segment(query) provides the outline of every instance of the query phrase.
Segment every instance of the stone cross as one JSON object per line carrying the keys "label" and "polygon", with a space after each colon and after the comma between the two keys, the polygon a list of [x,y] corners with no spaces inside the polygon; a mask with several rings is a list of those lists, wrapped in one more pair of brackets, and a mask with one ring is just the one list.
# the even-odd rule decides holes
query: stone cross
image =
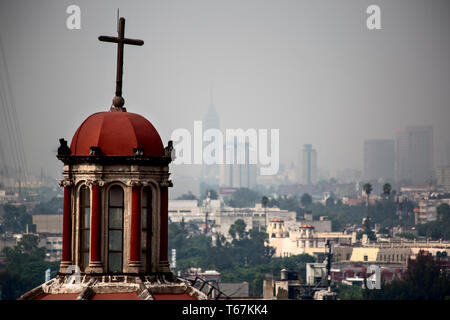
{"label": "stone cross", "polygon": [[113,99],[113,104],[115,108],[121,109],[124,104],[124,100],[122,97],[122,87],[123,65],[123,58],[124,46],[125,44],[141,46],[145,43],[141,40],[131,39],[125,38],[125,20],[122,16],[119,21],[118,35],[117,37],[105,36],[98,36],[100,41],[116,43],[118,44],[117,49],[117,61],[116,84],[116,89],[115,96]]}

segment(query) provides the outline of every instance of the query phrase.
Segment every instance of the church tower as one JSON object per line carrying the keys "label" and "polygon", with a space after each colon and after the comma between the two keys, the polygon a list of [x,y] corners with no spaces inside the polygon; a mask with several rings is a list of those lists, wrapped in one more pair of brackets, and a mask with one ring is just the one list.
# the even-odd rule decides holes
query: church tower
{"label": "church tower", "polygon": [[140,115],[113,108],[108,112],[99,112],[88,117],[80,126],[73,136],[70,149],[66,148],[66,142],[61,139],[61,146],[58,151],[58,157],[64,164],[62,185],[64,190],[63,231],[63,248],[60,272],[65,273],[70,265],[78,266],[81,272],[88,274],[138,274],[154,272],[169,272],[168,263],[167,231],[168,211],[168,189],[171,185],[168,166],[171,161],[171,141],[165,149],[157,131],[149,121]]}
{"label": "church tower", "polygon": [[206,295],[173,275],[169,269],[168,256],[168,188],[172,186],[169,176],[169,165],[174,154],[171,140],[165,148],[155,127],[143,116],[125,110],[122,94],[122,73],[124,44],[143,45],[143,40],[128,39],[124,37],[125,19],[120,17],[118,37],[100,36],[99,40],[118,44],[117,61],[116,93],[110,111],[94,113],[81,124],[73,136],[69,147],[66,140],[60,139],[57,157],[63,164],[63,179],[60,184],[64,189],[62,259],[57,277],[23,295],[20,299],[42,299],[47,300],[76,299],[80,300],[91,299],[206,299]]}

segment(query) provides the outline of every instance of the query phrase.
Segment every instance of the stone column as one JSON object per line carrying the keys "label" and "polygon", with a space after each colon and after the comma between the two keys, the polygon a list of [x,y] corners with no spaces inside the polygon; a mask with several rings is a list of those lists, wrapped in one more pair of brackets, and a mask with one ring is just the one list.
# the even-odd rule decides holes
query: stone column
{"label": "stone column", "polygon": [[169,180],[168,182],[162,183],[161,184],[160,192],[161,190],[160,199],[160,257],[159,266],[160,272],[170,272],[168,257],[168,188],[171,184]]}
{"label": "stone column", "polygon": [[101,217],[102,213],[101,194],[100,184],[104,184],[97,181],[88,181],[87,183],[90,187],[91,191],[91,214],[90,237],[90,261],[86,273],[103,273],[103,268],[101,256],[101,241],[102,237],[101,232]]}
{"label": "stone column", "polygon": [[130,251],[129,272],[135,273],[133,272],[139,273],[141,266],[140,255],[141,257],[141,195],[142,185],[138,182],[131,182],[131,207],[130,246]]}
{"label": "stone column", "polygon": [[60,272],[63,273],[66,271],[68,266],[72,265],[72,252],[71,247],[72,241],[72,220],[71,203],[71,199],[72,183],[68,180],[64,180],[59,184],[64,187],[64,193],[63,216],[63,230],[62,253],[62,260],[60,266]]}

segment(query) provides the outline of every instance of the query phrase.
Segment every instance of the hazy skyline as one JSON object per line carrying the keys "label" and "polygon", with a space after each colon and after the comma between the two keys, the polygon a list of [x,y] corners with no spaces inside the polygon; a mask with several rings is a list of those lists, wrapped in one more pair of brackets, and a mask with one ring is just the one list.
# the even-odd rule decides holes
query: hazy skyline
{"label": "hazy skyline", "polygon": [[[0,4],[0,34],[10,75],[12,91],[22,131],[28,166],[32,172],[39,172],[41,167],[51,176],[60,177],[62,165],[56,158],[59,137],[69,141],[82,121],[92,113],[109,110],[114,91],[116,46],[97,41],[99,35],[116,35],[116,8],[127,21],[126,37],[145,40],[144,47],[125,47],[123,93],[128,111],[142,114],[153,123],[166,146],[173,129],[182,128],[193,130],[193,121],[203,119],[209,107],[211,87],[214,92],[214,104],[220,117],[221,129],[230,128],[280,129],[280,161],[285,164],[296,163],[303,144],[312,144],[318,155],[318,167],[332,170],[348,168],[363,169],[363,147],[365,139],[395,139],[396,127],[406,125],[433,125],[435,165],[442,162],[450,140],[450,4],[445,1],[257,1],[70,1],[21,1],[3,0]],[[382,30],[369,31],[366,27],[366,9],[371,3],[381,6]],[[81,7],[81,30],[67,30],[65,23],[67,18],[66,9],[71,3]],[[4,128],[0,128],[2,144],[7,145]]]}

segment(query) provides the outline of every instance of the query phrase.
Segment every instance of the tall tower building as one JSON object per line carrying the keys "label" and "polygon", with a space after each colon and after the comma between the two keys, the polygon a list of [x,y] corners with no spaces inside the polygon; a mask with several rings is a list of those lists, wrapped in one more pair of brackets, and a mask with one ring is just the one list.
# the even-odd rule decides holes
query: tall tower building
{"label": "tall tower building", "polygon": [[305,144],[301,151],[300,162],[300,167],[301,177],[300,182],[304,184],[312,184],[317,182],[317,153],[315,149],[313,149],[311,144]]}
{"label": "tall tower building", "polygon": [[364,141],[364,178],[367,180],[376,180],[380,179],[385,181],[395,179],[395,144],[394,140],[380,139],[372,139]]}
{"label": "tall tower building", "polygon": [[420,185],[428,185],[432,180],[434,168],[433,155],[433,126],[404,126],[397,128],[396,136],[396,177],[398,182],[405,182]]}
{"label": "tall tower building", "polygon": [[[203,164],[201,171],[201,181],[209,185],[219,185],[220,173],[219,164]],[[211,94],[211,99],[210,104],[208,110],[203,119],[203,127],[205,131],[209,129],[215,129],[220,130],[220,119],[214,105],[212,91]]]}
{"label": "tall tower building", "polygon": [[[250,153],[255,151],[250,149],[250,145],[247,141],[244,145],[240,145],[235,140],[234,143],[227,143],[225,153],[230,152],[234,155],[233,158],[234,160],[232,164],[226,164],[222,165],[221,182],[221,186],[237,188],[247,188],[251,189],[256,185],[257,171],[257,164],[250,164]],[[241,164],[237,163],[237,156],[238,148],[244,148],[245,152],[245,163]]]}

